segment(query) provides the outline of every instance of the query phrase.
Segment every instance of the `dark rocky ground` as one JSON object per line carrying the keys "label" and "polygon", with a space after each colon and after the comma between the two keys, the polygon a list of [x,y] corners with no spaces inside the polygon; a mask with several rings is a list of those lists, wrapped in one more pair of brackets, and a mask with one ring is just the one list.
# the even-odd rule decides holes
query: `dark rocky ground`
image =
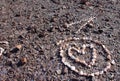
{"label": "dark rocky ground", "polygon": [[[97,76],[96,79],[98,81],[119,81],[120,77],[120,22],[120,1],[118,0],[63,0],[0,0],[0,41],[4,40],[9,42],[9,47],[6,46],[2,44],[0,46],[7,50],[5,52],[1,57],[0,60],[0,81],[90,81],[94,80],[90,77],[87,77],[81,76],[72,71],[68,68],[61,62],[61,58],[59,55],[58,51],[59,47],[56,44],[59,40],[75,36],[80,38],[81,34],[82,34],[86,36],[90,36],[102,42],[111,52],[112,59],[114,59],[116,63],[108,72],[103,75]],[[71,27],[69,28],[65,27],[65,23],[68,23],[76,21],[80,21],[81,19],[85,19],[90,17],[95,15],[96,19],[94,22],[95,26],[94,28],[89,28],[85,29],[85,31],[77,33],[78,34],[73,33],[77,30],[77,28]],[[15,46],[20,44],[21,45],[23,45],[21,49],[17,51],[11,51]],[[19,62],[21,58],[26,58],[27,62],[23,63]]]}

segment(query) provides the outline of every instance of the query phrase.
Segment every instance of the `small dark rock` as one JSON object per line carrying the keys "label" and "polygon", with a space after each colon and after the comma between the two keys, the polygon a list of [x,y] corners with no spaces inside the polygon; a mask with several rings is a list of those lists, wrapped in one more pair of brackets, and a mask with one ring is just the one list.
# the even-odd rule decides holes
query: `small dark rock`
{"label": "small dark rock", "polygon": [[3,54],[5,56],[9,58],[10,58],[11,54],[8,52],[7,52]]}
{"label": "small dark rock", "polygon": [[115,28],[111,27],[109,28],[112,30]]}
{"label": "small dark rock", "polygon": [[17,24],[15,22],[11,22],[11,26],[15,26]]}
{"label": "small dark rock", "polygon": [[33,28],[29,26],[25,29],[28,31],[29,31]]}
{"label": "small dark rock", "polygon": [[39,38],[45,37],[45,33],[44,32],[40,32],[38,35]]}
{"label": "small dark rock", "polygon": [[37,33],[37,31],[36,27],[32,26],[30,26],[25,29],[29,32],[27,33],[34,33],[32,34]]}
{"label": "small dark rock", "polygon": [[27,59],[24,57],[25,58],[21,58],[19,62],[17,64],[18,67],[22,66],[27,63]]}
{"label": "small dark rock", "polygon": [[110,34],[108,34],[107,37],[110,38],[113,36]]}
{"label": "small dark rock", "polygon": [[17,53],[19,50],[18,48],[14,48],[9,52],[13,53]]}
{"label": "small dark rock", "polygon": [[12,53],[17,53],[22,47],[22,45],[17,45],[16,47],[9,51]]}
{"label": "small dark rock", "polygon": [[42,4],[41,9],[46,9],[45,6],[44,7]]}
{"label": "small dark rock", "polygon": [[81,4],[87,4],[85,3],[89,0],[81,0],[80,3]]}
{"label": "small dark rock", "polygon": [[53,32],[54,28],[52,27],[51,27],[47,30],[49,32]]}
{"label": "small dark rock", "polygon": [[51,18],[50,22],[54,22],[58,20],[56,19],[58,18],[54,17],[52,18]]}
{"label": "small dark rock", "polygon": [[42,50],[39,51],[41,55],[44,55],[44,51]]}
{"label": "small dark rock", "polygon": [[85,25],[90,28],[93,28],[93,24],[92,23],[90,24]]}
{"label": "small dark rock", "polygon": [[20,14],[15,14],[15,17],[20,17]]}
{"label": "small dark rock", "polygon": [[12,61],[8,61],[4,64],[7,66],[8,66],[12,67],[13,65]]}
{"label": "small dark rock", "polygon": [[23,36],[21,35],[18,36],[19,39],[23,39]]}
{"label": "small dark rock", "polygon": [[103,32],[104,31],[100,29],[97,31],[93,31],[93,33],[98,34],[102,34]]}
{"label": "small dark rock", "polygon": [[110,20],[106,18],[105,21],[108,22]]}
{"label": "small dark rock", "polygon": [[50,56],[50,60],[53,60],[55,58],[51,57]]}

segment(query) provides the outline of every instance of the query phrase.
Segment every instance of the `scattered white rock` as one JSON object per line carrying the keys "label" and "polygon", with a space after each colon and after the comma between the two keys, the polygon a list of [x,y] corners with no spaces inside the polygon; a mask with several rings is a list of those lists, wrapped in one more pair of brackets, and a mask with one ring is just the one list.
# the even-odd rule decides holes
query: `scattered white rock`
{"label": "scattered white rock", "polygon": [[115,65],[115,61],[113,59],[111,62],[112,65]]}
{"label": "scattered white rock", "polygon": [[4,50],[1,46],[0,49],[0,57],[4,51]]}
{"label": "scattered white rock", "polygon": [[56,72],[58,72],[56,73],[60,75],[62,72],[59,68]]}

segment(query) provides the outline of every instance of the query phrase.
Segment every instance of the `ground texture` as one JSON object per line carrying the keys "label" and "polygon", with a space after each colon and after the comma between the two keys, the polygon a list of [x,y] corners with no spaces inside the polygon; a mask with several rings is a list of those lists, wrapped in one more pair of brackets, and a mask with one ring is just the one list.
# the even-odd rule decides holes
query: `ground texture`
{"label": "ground texture", "polygon": [[[8,41],[9,43],[9,47],[4,44],[0,44],[0,47],[3,47],[5,50],[3,54],[0,58],[0,81],[95,81],[93,80],[100,81],[119,81],[120,77],[120,22],[120,1],[118,0],[63,0],[0,0],[0,41]],[[79,37],[83,36],[92,37],[92,38],[100,41],[110,50],[112,59],[114,59],[116,64],[112,66],[110,70],[102,75],[98,76],[95,77],[95,79],[91,77],[86,77],[78,75],[78,74],[71,70],[61,62],[61,58],[59,54],[59,46],[56,45],[56,42],[60,42],[58,41],[61,40],[71,37]],[[69,27],[65,27],[65,23],[69,23],[83,20],[91,17],[92,16],[96,17],[95,21],[94,22],[94,27],[88,27],[84,28],[81,32],[75,33],[75,31],[77,31],[81,25]],[[17,50],[12,50],[14,49],[16,45],[22,45],[22,48]]]}

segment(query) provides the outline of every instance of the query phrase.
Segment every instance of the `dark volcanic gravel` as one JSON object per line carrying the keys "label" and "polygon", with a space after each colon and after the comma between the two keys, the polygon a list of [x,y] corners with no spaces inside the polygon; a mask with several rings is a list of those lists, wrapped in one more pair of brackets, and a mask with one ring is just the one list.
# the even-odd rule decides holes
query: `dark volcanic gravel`
{"label": "dark volcanic gravel", "polygon": [[[118,0],[0,0],[0,41],[8,41],[9,43],[9,47],[3,44],[0,44],[0,47],[3,47],[5,50],[4,54],[0,57],[0,81],[95,81],[93,80],[100,81],[119,81],[120,79],[120,1]],[[110,70],[102,75],[98,76],[96,76],[94,80],[94,78],[81,76],[71,70],[61,62],[61,58],[59,54],[59,47],[55,44],[60,40],[65,39],[69,37],[75,37],[87,36],[100,41],[108,48],[111,52],[112,59],[114,59],[116,63],[116,64],[112,66]],[[94,27],[87,27],[85,28],[80,32],[76,34],[75,32],[79,29],[80,25],[76,27],[67,27],[66,28],[65,23],[69,23],[77,21],[91,17],[91,16],[95,16],[96,18],[94,22]],[[16,51],[10,51],[14,49],[16,45],[21,45],[22,47]]]}

